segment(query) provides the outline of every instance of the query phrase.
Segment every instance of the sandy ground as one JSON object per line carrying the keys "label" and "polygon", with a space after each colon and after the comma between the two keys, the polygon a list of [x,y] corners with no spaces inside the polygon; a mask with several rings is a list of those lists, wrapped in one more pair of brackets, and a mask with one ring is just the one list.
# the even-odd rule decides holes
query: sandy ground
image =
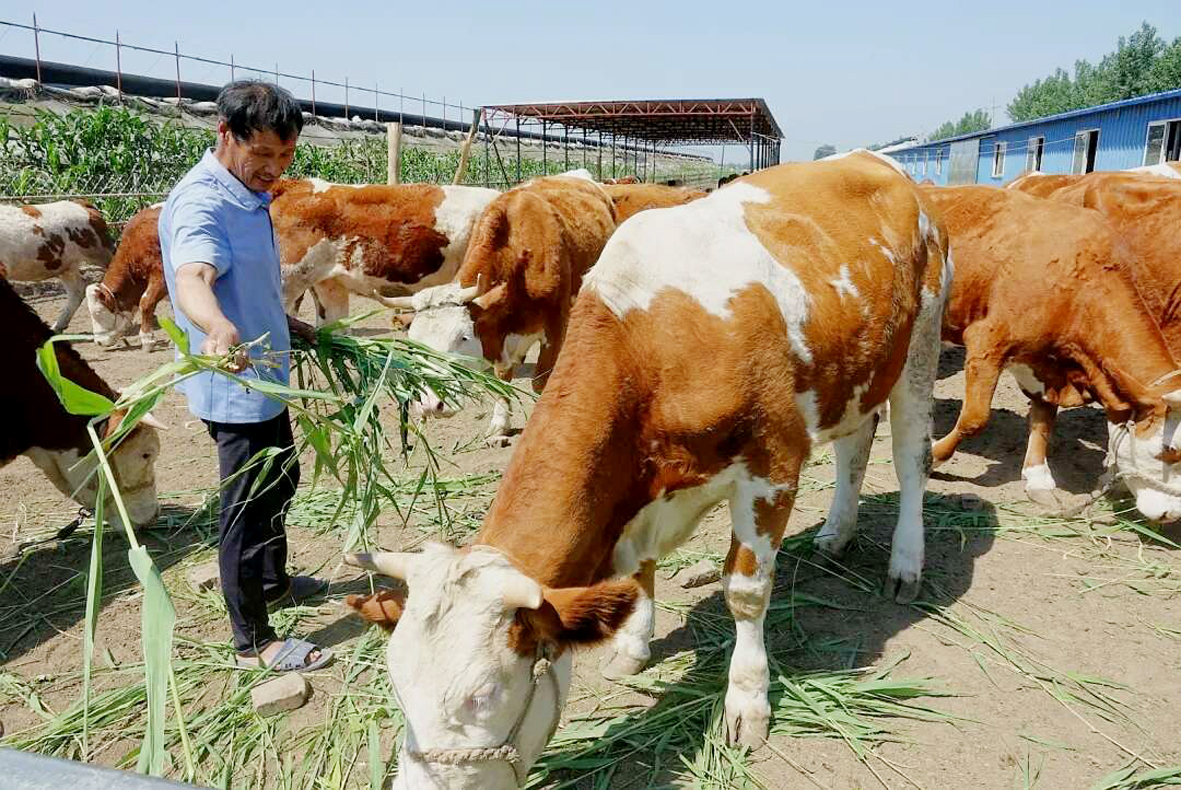
{"label": "sandy ground", "polygon": [[[931,678],[950,695],[921,702],[959,718],[952,724],[888,718],[878,723],[900,741],[882,743],[863,761],[839,738],[772,736],[772,744],[749,757],[765,787],[1087,787],[1138,757],[1148,766],[1181,765],[1181,750],[1173,736],[1181,727],[1181,619],[1176,606],[1181,566],[1176,551],[1128,531],[1036,518],[1041,512],[1024,498],[1019,472],[1025,437],[1026,400],[1007,377],[998,390],[989,429],[966,445],[931,481],[927,517],[926,600],[977,630],[976,639],[915,607],[903,607],[849,585],[789,552],[782,553],[777,593],[814,596],[829,603],[801,608],[789,633],[767,633],[773,659],[783,672],[861,667],[902,660],[894,676]],[[58,711],[77,699],[89,530],[59,542],[51,537],[77,510],[23,457],[0,470],[0,662],[0,671],[38,686],[46,703]],[[216,482],[216,458],[203,426],[189,417],[179,396],[171,395],[156,414],[169,424],[157,473],[169,520],[180,524]],[[177,597],[179,636],[199,642],[226,643],[229,628],[186,589],[185,570],[215,556],[209,529],[155,529],[143,537]],[[344,592],[365,587],[357,574],[339,566],[340,535],[292,526],[292,565],[334,575],[331,599],[299,623],[302,632],[340,650],[364,631],[337,603]],[[100,615],[98,652],[107,663],[135,662],[139,654],[140,604],[122,536],[107,533],[105,605]],[[888,427],[883,426],[875,443],[860,521],[861,534],[848,559],[849,568],[877,584],[884,573],[892,520],[888,505],[898,486],[889,462]],[[663,571],[657,581],[658,612],[654,662],[695,647],[695,621],[725,613],[718,584],[685,591]],[[1097,410],[1078,409],[1061,416],[1052,462],[1059,483],[1079,502],[1102,470],[1103,417]],[[487,405],[427,428],[431,444],[446,457],[446,477],[503,471],[513,449],[485,449],[478,441],[489,415]],[[833,472],[831,451],[816,455],[787,531],[791,535],[816,526],[828,508]],[[81,352],[112,385],[127,384],[168,360],[168,352],[146,354],[135,348],[106,351],[85,343]],[[586,787],[687,786],[672,764],[661,772],[640,754],[618,764],[608,781]],[[603,651],[579,655],[570,716],[592,712],[613,686],[597,674]],[[945,351],[937,398],[935,435],[946,433],[958,412],[963,383],[958,354]],[[685,550],[725,554],[730,515],[718,508],[704,523]],[[388,549],[415,545],[430,534],[387,513],[379,522],[378,541]],[[10,737],[40,720],[23,702],[0,691],[0,719]],[[1088,702],[1099,698],[1070,684],[1077,677],[1101,678],[1110,685],[1088,687],[1114,699],[1106,717]],[[297,724],[321,717],[333,695],[317,693],[307,707],[289,716]],[[474,524],[494,490],[494,483],[464,504]],[[42,317],[54,317],[61,301],[47,294],[33,300]],[[340,670],[331,668],[312,679],[317,691],[334,688]],[[1024,527],[1062,524],[1060,538]],[[84,308],[74,318],[71,331],[89,331]],[[122,754],[110,749],[97,759],[113,764]],[[46,543],[20,551],[20,544],[48,537]],[[349,786],[368,786],[362,773]],[[119,681],[102,677],[99,688]]]}

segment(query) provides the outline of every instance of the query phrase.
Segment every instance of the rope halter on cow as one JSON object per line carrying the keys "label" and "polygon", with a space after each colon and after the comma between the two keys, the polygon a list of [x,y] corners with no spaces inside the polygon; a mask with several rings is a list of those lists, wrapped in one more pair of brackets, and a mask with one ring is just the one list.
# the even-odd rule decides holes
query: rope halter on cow
{"label": "rope halter on cow", "polygon": [[469,748],[437,748],[418,750],[405,746],[405,753],[412,759],[428,764],[454,766],[483,762],[506,762],[514,773],[518,787],[524,787],[527,777],[527,768],[522,767],[518,738],[535,699],[537,689],[543,678],[549,677],[552,689],[554,710],[553,722],[543,743],[548,742],[556,729],[561,714],[559,682],[553,669],[555,648],[552,642],[540,641],[537,647],[531,669],[531,678],[526,701],[518,718],[502,745],[495,747]]}

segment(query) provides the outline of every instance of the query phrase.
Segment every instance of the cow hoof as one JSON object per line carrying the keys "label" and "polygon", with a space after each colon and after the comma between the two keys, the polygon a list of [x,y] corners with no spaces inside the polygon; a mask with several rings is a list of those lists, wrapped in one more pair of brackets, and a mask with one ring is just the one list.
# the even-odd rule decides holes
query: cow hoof
{"label": "cow hoof", "polygon": [[738,710],[732,710],[727,705],[726,718],[727,741],[730,746],[754,750],[760,748],[765,742],[769,733],[770,712],[768,704],[764,702],[760,707],[748,706]]}
{"label": "cow hoof", "polygon": [[813,557],[814,564],[819,567],[827,569],[836,569],[842,566],[842,561],[843,551],[833,551],[822,545],[818,541],[814,544]]}
{"label": "cow hoof", "polygon": [[510,446],[511,442],[511,437],[507,435],[491,435],[484,438],[484,440],[486,445],[490,448],[502,448]]}
{"label": "cow hoof", "polygon": [[885,597],[892,598],[897,604],[908,605],[915,601],[921,588],[921,577],[910,580],[905,580],[899,577],[888,576],[885,583],[883,592]]}
{"label": "cow hoof", "polygon": [[638,658],[621,653],[615,653],[603,667],[601,673],[606,679],[614,681],[639,674],[644,668],[647,660]]}
{"label": "cow hoof", "polygon": [[1028,499],[1032,502],[1044,508],[1056,511],[1060,511],[1064,508],[1066,503],[1061,498],[1058,489],[1026,486],[1025,492]]}

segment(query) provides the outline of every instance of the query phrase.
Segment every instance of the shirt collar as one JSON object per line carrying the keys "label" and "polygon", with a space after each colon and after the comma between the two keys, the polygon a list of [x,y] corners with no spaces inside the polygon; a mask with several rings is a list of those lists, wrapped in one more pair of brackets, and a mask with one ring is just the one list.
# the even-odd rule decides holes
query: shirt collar
{"label": "shirt collar", "polygon": [[271,196],[269,192],[258,193],[249,189],[218,160],[212,149],[207,149],[201,161],[201,166],[245,208],[251,210],[268,207],[271,201]]}

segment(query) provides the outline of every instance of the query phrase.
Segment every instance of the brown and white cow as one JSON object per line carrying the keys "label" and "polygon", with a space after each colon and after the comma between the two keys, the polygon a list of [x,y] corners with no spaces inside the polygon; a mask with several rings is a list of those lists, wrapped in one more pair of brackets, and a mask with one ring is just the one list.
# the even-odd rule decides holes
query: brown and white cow
{"label": "brown and white cow", "polygon": [[[0,467],[22,454],[28,456],[63,494],[92,509],[97,499],[96,465],[93,460],[85,460],[92,448],[87,429],[88,417],[69,415],[36,365],[36,350],[54,334],[6,281],[0,279],[0,322],[7,341],[0,345],[0,367],[5,373],[0,379],[0,401],[3,405],[3,427],[0,431]],[[109,455],[129,516],[136,526],[153,522],[158,510],[154,468],[160,445],[155,429],[141,421]],[[70,381],[115,401],[120,396],[94,371],[68,343],[56,343],[55,348],[60,371]],[[118,413],[106,424],[105,437],[113,436],[123,415]],[[114,524],[120,521],[112,500],[107,500],[105,511]]]}
{"label": "brown and white cow", "polygon": [[290,313],[298,297],[312,288],[321,307],[317,322],[328,323],[347,316],[350,292],[385,302],[382,293],[392,288],[403,293],[451,282],[464,258],[475,219],[500,192],[480,187],[421,184],[338,186],[314,178],[303,182],[288,182],[278,188],[270,210],[280,247],[284,300]]}
{"label": "brown and white cow", "polygon": [[880,406],[890,401],[895,465],[901,485],[900,512],[889,565],[887,591],[904,602],[919,590],[924,551],[922,500],[930,463],[930,422],[941,316],[951,277],[945,233],[912,182],[880,157],[860,151],[836,161],[770,167],[688,205],[640,214],[621,226],[586,279],[571,316],[567,341],[472,548],[432,546],[420,554],[349,555],[348,562],[407,581],[405,604],[368,606],[371,617],[402,610],[387,650],[388,671],[407,725],[395,788],[505,788],[519,786],[558,723],[571,681],[571,646],[616,636],[609,674],[639,671],[649,656],[656,560],[686,540],[715,503],[728,499],[734,528],[722,586],[738,630],[724,705],[729,741],[752,746],[762,744],[769,727],[768,666],[763,631],[779,545],[796,495],[800,472],[815,444],[834,441],[840,470],[832,508],[816,544],[837,553],[854,535],[860,490]]}
{"label": "brown and white cow", "polygon": [[130,333],[135,312],[139,312],[139,339],[143,350],[151,350],[154,344],[154,331],[160,327],[156,317],[156,309],[160,301],[168,296],[163,274],[158,228],[161,203],[140,210],[126,224],[119,245],[102,281],[86,287],[86,304],[91,318],[94,340],[100,346],[109,347]]}
{"label": "brown and white cow", "polygon": [[[511,381],[515,371],[535,344],[541,344],[533,380],[534,389],[541,392],[562,346],[570,308],[586,273],[594,264],[615,229],[613,203],[603,188],[585,173],[537,178],[499,196],[488,205],[477,221],[465,259],[454,283],[423,290],[411,297],[386,300],[389,305],[414,308],[416,314],[408,335],[411,339],[442,351],[484,361],[503,379]],[[487,436],[490,445],[508,444],[511,414],[508,400],[497,400]],[[432,391],[424,394],[418,409],[423,415],[448,416],[450,408]]]}
{"label": "brown and white cow", "polygon": [[690,188],[648,184],[625,184],[617,185],[605,184],[603,188],[611,198],[615,209],[616,223],[620,224],[633,215],[641,211],[656,208],[664,208],[684,204],[703,197],[708,193],[704,191]]}
{"label": "brown and white cow", "polygon": [[65,200],[45,204],[17,206],[0,204],[0,265],[7,271],[6,278],[13,281],[37,282],[56,277],[63,283],[68,301],[52,326],[55,333],[64,331],[84,298],[85,283],[80,268],[84,262],[105,269],[115,249],[106,223],[99,211],[88,203]]}
{"label": "brown and white cow", "polygon": [[[925,194],[942,211],[957,265],[956,280],[944,322],[943,340],[966,347],[966,390],[962,411],[953,430],[934,445],[935,463],[947,461],[963,438],[979,433],[987,424],[992,396],[1000,373],[1007,368],[1031,400],[1030,445],[1021,472],[1031,499],[1049,503],[1057,486],[1044,457],[1057,408],[1098,400],[1121,439],[1114,461],[1122,473],[1152,457],[1164,467],[1153,474],[1165,483],[1181,470],[1173,470],[1173,434],[1181,414],[1181,383],[1173,378],[1178,366],[1156,321],[1137,288],[1128,254],[1110,225],[1099,213],[1009,190],[968,186],[924,189]],[[1137,495],[1137,507],[1151,518],[1173,518],[1180,514],[1154,499],[1151,485]]]}

